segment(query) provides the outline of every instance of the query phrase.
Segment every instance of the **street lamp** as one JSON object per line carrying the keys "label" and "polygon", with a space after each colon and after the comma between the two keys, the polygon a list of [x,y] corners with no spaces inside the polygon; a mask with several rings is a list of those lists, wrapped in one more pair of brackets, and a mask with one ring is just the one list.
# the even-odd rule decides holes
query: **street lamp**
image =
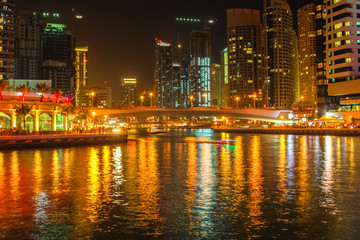
{"label": "street lamp", "polygon": [[141,101],[141,107],[143,107],[144,96],[142,96],[140,97]]}
{"label": "street lamp", "polygon": [[191,96],[190,97],[191,108],[193,108],[193,102],[194,98],[195,97]]}
{"label": "street lamp", "polygon": [[152,103],[153,105],[152,101],[153,93],[152,92],[148,95],[150,95],[150,105],[152,109]]}
{"label": "street lamp", "polygon": [[256,108],[255,103],[255,101],[257,96],[254,92],[253,97],[253,104],[254,110]]}
{"label": "street lamp", "polygon": [[93,109],[94,105],[94,99],[95,93],[93,92],[91,92],[91,100],[92,104],[91,106]]}
{"label": "street lamp", "polygon": [[238,109],[239,107],[239,102],[240,98],[238,97],[236,97],[237,107]]}
{"label": "street lamp", "polygon": [[95,114],[97,113],[93,112],[92,111],[93,121],[93,130],[95,127]]}
{"label": "street lamp", "polygon": [[304,100],[304,96],[301,96],[302,106],[301,108],[303,109]]}

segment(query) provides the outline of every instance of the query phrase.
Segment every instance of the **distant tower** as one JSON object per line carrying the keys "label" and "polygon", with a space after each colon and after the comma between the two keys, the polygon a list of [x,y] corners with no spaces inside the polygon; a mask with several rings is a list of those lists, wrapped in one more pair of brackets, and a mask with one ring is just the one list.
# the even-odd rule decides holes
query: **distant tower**
{"label": "distant tower", "polygon": [[52,80],[52,89],[58,88],[62,89],[66,93],[71,94],[74,90],[74,64],[75,60],[74,55],[74,39],[72,33],[68,29],[66,25],[62,24],[47,23],[47,25],[44,31],[44,43],[43,74],[43,78]]}
{"label": "distant tower", "polygon": [[173,63],[172,71],[173,73],[172,83],[173,87],[173,98],[171,99],[171,103],[172,107],[180,107],[181,105],[181,97],[182,99],[181,92],[181,68],[180,64],[176,63]]}
{"label": "distant tower", "polygon": [[292,24],[292,15],[290,7],[286,0],[264,0],[264,10],[265,8],[264,20],[266,25],[267,49],[269,58],[268,63],[268,72],[270,81],[269,88],[269,105],[281,109],[290,109],[294,102],[294,55],[293,51],[294,47],[294,32]]}
{"label": "distant tower", "polygon": [[266,80],[267,73],[265,65],[266,58],[265,45],[265,41],[263,33],[263,26],[261,22],[261,15],[259,10],[247,9],[227,9],[227,34],[229,63],[228,61],[229,73],[230,99],[232,107],[236,106],[243,107],[255,107],[262,107],[267,104],[267,84]]}
{"label": "distant tower", "polygon": [[0,80],[6,80],[10,79],[14,77],[14,9],[15,7],[14,0],[4,0],[0,2],[1,13],[0,24],[1,22],[0,34],[1,38],[0,39]]}
{"label": "distant tower", "polygon": [[230,105],[229,101],[230,97],[229,78],[229,63],[228,52],[228,48],[225,48],[225,49],[221,51],[221,64],[222,84],[222,99],[221,106],[224,107],[229,107]]}
{"label": "distant tower", "polygon": [[192,30],[190,38],[190,59],[189,80],[190,94],[194,99],[194,107],[211,107],[211,86],[210,82],[211,52],[211,34],[209,29],[204,29],[202,30]]}
{"label": "distant tower", "polygon": [[35,80],[43,79],[42,63],[43,59],[43,33],[46,26],[46,21],[43,15],[39,13],[35,12],[25,11],[18,11],[16,16],[15,35],[15,79],[37,79]]}
{"label": "distant tower", "polygon": [[222,81],[221,68],[220,64],[213,63],[211,67],[211,100],[212,106],[221,106],[222,104],[222,85],[223,87]]}
{"label": "distant tower", "polygon": [[88,47],[79,47],[75,48],[75,73],[76,73],[75,77],[76,81],[75,80],[76,86],[76,90],[78,91],[80,87],[89,85],[88,84]]}
{"label": "distant tower", "polygon": [[309,104],[315,105],[317,101],[317,59],[316,31],[316,27],[315,23],[316,15],[315,16],[316,7],[313,3],[298,9],[298,19],[299,59],[300,77],[299,75],[300,89],[300,100]]}
{"label": "distant tower", "polygon": [[136,105],[137,91],[137,79],[135,78],[122,78],[121,81],[121,91],[120,95],[121,99],[121,106],[128,107],[133,107]]}
{"label": "distant tower", "polygon": [[174,107],[173,98],[173,92],[174,88],[173,83],[173,65],[172,58],[171,43],[162,42],[161,40],[156,40],[155,45],[155,74],[156,96],[156,105],[162,108]]}

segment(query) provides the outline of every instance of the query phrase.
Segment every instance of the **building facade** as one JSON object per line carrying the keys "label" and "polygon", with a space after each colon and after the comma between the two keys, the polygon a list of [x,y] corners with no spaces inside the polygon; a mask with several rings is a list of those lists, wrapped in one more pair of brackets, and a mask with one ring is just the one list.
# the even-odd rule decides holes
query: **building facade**
{"label": "building facade", "polygon": [[121,91],[120,95],[121,105],[123,107],[132,107],[136,106],[137,92],[137,82],[136,78],[122,78],[121,81]]}
{"label": "building facade", "polygon": [[224,107],[229,107],[230,105],[230,97],[229,78],[229,63],[228,52],[228,48],[223,49],[220,54],[221,63],[221,67],[222,83],[222,99],[221,106]]}
{"label": "building facade", "polygon": [[265,52],[265,39],[263,33],[263,25],[261,22],[261,15],[259,10],[245,9],[227,9],[227,31],[228,53],[228,69],[231,107],[263,107],[264,103],[267,105],[267,71],[264,64],[267,59]]}
{"label": "building facade", "polygon": [[88,85],[88,47],[78,47],[76,48],[75,49],[75,81],[76,91],[80,91],[79,90],[80,87],[84,87]]}
{"label": "building facade", "polygon": [[218,106],[216,107],[222,106],[222,91],[223,83],[222,79],[221,68],[220,64],[213,63],[211,67],[211,100],[212,106]]}
{"label": "building facade", "polygon": [[211,34],[209,29],[204,29],[202,30],[193,30],[190,35],[190,56],[189,79],[189,89],[190,94],[193,98],[193,107],[211,107],[211,85],[210,81],[211,71]]}
{"label": "building facade", "polygon": [[61,24],[47,23],[45,30],[44,28],[43,42],[43,61],[42,65],[43,71],[43,78],[52,80],[52,88],[55,89],[60,88],[65,94],[73,94],[75,89],[74,74],[75,76],[74,65],[75,59],[74,48],[74,39],[72,34],[65,24]]}
{"label": "building facade", "polygon": [[161,108],[165,108],[174,107],[175,103],[174,102],[174,97],[173,74],[173,68],[172,51],[171,44],[156,39],[155,44],[155,72],[156,98],[156,105]]}
{"label": "building facade", "polygon": [[316,29],[316,5],[313,3],[305,6],[299,9],[297,14],[298,18],[299,60],[299,70],[300,74],[299,78],[300,82],[299,89],[300,101],[308,103],[314,105],[317,101],[317,87],[318,83],[317,76],[317,49],[316,38],[317,34]]}
{"label": "building facade", "polygon": [[79,92],[77,100],[77,106],[84,108],[112,108],[112,92],[110,87],[109,86],[106,86],[102,87],[80,87]]}
{"label": "building facade", "polygon": [[350,109],[359,108],[360,100],[359,82],[360,76],[360,52],[359,48],[360,42],[360,33],[359,29],[360,25],[359,19],[360,13],[360,5],[358,1],[354,0],[343,0],[341,1],[324,1],[326,9],[325,26],[326,31],[325,35],[326,57],[326,73],[328,84],[328,91],[329,95],[332,99],[332,108],[337,109],[339,106]]}
{"label": "building facade", "polygon": [[268,63],[269,89],[269,105],[281,109],[290,109],[294,102],[294,70],[293,66],[294,60],[294,55],[293,51],[294,47],[294,36],[292,13],[289,5],[286,0],[264,0],[264,6],[265,12],[264,17],[264,21],[266,25],[266,31]]}
{"label": "building facade", "polygon": [[0,26],[1,24],[0,33],[0,79],[6,80],[14,78],[14,22],[15,0],[8,0],[6,1],[1,1],[0,6],[1,11]]}

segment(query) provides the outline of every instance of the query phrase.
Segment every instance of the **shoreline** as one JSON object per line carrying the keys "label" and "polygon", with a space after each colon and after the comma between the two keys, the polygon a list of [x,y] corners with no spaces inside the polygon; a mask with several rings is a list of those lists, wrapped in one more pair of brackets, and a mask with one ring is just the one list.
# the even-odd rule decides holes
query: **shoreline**
{"label": "shoreline", "polygon": [[312,129],[282,128],[270,128],[266,129],[244,128],[241,129],[237,128],[216,128],[215,127],[214,132],[237,133],[242,133],[265,134],[275,134],[298,135],[313,135],[328,136],[326,135],[333,136],[343,136],[360,137],[360,128],[359,130],[349,129]]}
{"label": "shoreline", "polygon": [[0,148],[1,150],[25,148],[31,148],[64,147],[80,146],[102,144],[107,144],[125,142],[129,139],[127,134],[95,134],[93,135],[44,135],[22,136],[10,136],[0,137]]}

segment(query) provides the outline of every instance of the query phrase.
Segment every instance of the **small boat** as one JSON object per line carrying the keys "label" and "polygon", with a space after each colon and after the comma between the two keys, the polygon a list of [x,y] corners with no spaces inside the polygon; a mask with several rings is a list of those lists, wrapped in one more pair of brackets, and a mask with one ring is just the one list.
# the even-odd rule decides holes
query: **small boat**
{"label": "small boat", "polygon": [[148,129],[148,133],[151,134],[157,134],[163,133],[167,132],[163,129],[156,127],[152,127]]}

